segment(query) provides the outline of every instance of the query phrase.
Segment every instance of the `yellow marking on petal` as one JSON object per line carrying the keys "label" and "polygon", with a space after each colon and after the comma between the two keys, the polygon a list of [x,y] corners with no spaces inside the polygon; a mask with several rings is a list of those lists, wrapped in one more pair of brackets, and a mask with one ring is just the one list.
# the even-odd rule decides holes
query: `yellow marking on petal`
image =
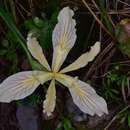
{"label": "yellow marking on petal", "polygon": [[63,52],[58,46],[55,51],[55,54],[54,53],[53,56],[54,58],[54,54],[55,56],[56,55],[54,60],[53,61],[52,65],[52,69],[54,72],[58,72],[59,69],[61,65],[61,61],[63,57],[64,54],[63,53],[64,49]]}
{"label": "yellow marking on petal", "polygon": [[10,76],[1,83],[0,88],[0,101],[3,102],[9,102],[11,101],[26,98],[24,97],[28,96],[34,92],[36,88],[40,85],[40,82],[33,77],[33,75],[37,74],[41,75],[40,74],[44,72],[38,71],[25,71],[23,72],[19,72],[11,76]]}
{"label": "yellow marking on petal", "polygon": [[67,72],[76,70],[85,66],[90,62],[96,57],[100,50],[100,42],[97,42],[91,47],[90,51],[83,54],[75,61],[71,64],[66,67],[59,72],[61,73],[66,73]]}
{"label": "yellow marking on petal", "polygon": [[[85,97],[85,93],[80,87],[79,89],[79,85],[78,87],[76,83],[78,79],[78,77],[76,77],[74,78],[64,74],[57,73],[53,73],[56,80],[63,84],[67,87],[74,90],[76,92],[77,96],[84,97]],[[67,81],[67,84],[64,83]]]}
{"label": "yellow marking on petal", "polygon": [[23,79],[22,83],[27,86],[31,85],[35,82],[40,82],[38,83],[42,84],[47,81],[51,79],[52,79],[53,75],[53,73],[49,72],[44,72],[44,71],[40,73],[32,73],[32,77],[24,80]]}
{"label": "yellow marking on petal", "polygon": [[66,7],[62,9],[58,16],[58,23],[57,23],[55,28],[53,32],[52,38],[53,44],[53,52],[52,69],[53,71],[58,72],[60,68],[67,56],[72,47],[73,47],[76,40],[76,31],[75,27],[76,23],[74,19],[72,18],[74,14],[72,10],[68,7]]}
{"label": "yellow marking on petal", "polygon": [[57,73],[56,77],[55,77],[57,81],[61,82],[63,84],[67,87],[74,90],[78,96],[84,97],[85,96],[85,92],[80,88],[78,87],[76,83],[78,79],[78,77],[76,77],[74,78],[64,74]]}
{"label": "yellow marking on petal", "polygon": [[61,49],[61,50],[65,48],[65,41],[63,37],[60,39],[60,40],[59,44],[58,44]]}
{"label": "yellow marking on petal", "polygon": [[72,86],[70,89],[74,89],[73,90],[77,96],[78,96],[83,100],[87,99],[87,100],[94,108],[96,105],[89,97],[86,92],[82,89],[81,88],[77,83],[76,80],[72,83],[73,88]]}
{"label": "yellow marking on petal", "polygon": [[78,86],[75,85],[75,82],[74,85],[74,86],[69,89],[73,89],[75,91],[76,95],[82,98],[85,98],[86,93]]}
{"label": "yellow marking on petal", "polygon": [[37,81],[36,78],[32,77],[31,79],[27,79],[20,82],[22,83],[26,86],[30,86],[35,82]]}

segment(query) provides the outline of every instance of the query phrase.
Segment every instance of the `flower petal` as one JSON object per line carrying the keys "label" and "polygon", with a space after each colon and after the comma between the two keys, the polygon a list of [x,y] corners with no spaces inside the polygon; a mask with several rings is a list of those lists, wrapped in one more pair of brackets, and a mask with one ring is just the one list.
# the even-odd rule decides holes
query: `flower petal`
{"label": "flower petal", "polygon": [[73,63],[66,67],[62,70],[61,69],[60,73],[65,73],[71,71],[76,70],[85,66],[89,63],[87,62],[91,62],[99,52],[100,50],[100,42],[96,42],[94,46],[92,46],[90,51],[83,54],[75,61]]}
{"label": "flower petal", "polygon": [[27,37],[27,46],[31,54],[35,59],[39,61],[39,63],[43,65],[46,69],[50,71],[51,70],[49,65],[44,55],[41,47],[35,37],[32,36],[32,33],[29,33]]}
{"label": "flower petal", "polygon": [[53,111],[54,111],[56,102],[56,95],[55,84],[55,80],[52,80],[49,87],[47,91],[46,98],[44,101],[43,106],[44,110],[42,111],[48,115],[46,116],[50,116]]}
{"label": "flower petal", "polygon": [[57,72],[60,68],[67,56],[72,47],[73,47],[76,40],[76,31],[75,27],[76,23],[74,19],[72,18],[74,14],[74,12],[68,7],[64,7],[66,8],[63,8],[59,14],[58,18],[58,22],[53,32],[52,40],[53,42],[53,56],[52,67],[53,71]]}
{"label": "flower petal", "polygon": [[48,81],[50,78],[49,74],[45,72],[41,71],[26,71],[24,72],[20,72],[8,77],[8,78],[3,81],[0,85],[0,102],[11,102],[11,101],[20,99],[24,98],[29,95],[33,93],[36,88],[37,88],[42,81],[42,83]]}
{"label": "flower petal", "polygon": [[66,74],[60,74],[62,75],[58,76],[56,80],[57,80],[67,87],[68,87],[71,94],[74,102],[80,109],[82,111],[85,113],[87,113],[91,115],[98,114],[96,115],[101,116],[105,113],[108,114],[108,111],[106,102],[103,98],[98,95],[97,94],[95,90],[88,84],[84,82],[70,76],[64,75]]}

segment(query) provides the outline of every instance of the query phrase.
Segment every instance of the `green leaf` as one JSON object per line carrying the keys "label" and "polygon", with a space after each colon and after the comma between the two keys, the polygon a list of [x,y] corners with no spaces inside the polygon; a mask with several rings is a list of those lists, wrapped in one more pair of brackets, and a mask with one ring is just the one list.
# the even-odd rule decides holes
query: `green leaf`
{"label": "green leaf", "polygon": [[34,20],[34,23],[37,27],[42,28],[43,28],[44,24],[43,20],[37,17],[36,17],[32,20]]}
{"label": "green leaf", "polygon": [[110,33],[113,34],[113,28],[114,28],[110,20],[109,21],[109,17],[106,9],[106,3],[105,2],[107,1],[103,0],[98,0],[98,6],[99,4],[98,8],[99,7],[100,14],[101,12],[101,17],[105,25]]}
{"label": "green leaf", "polygon": [[130,126],[130,112],[128,115],[128,126]]}
{"label": "green leaf", "polygon": [[57,12],[57,10],[51,15],[50,19],[43,19],[36,17],[32,19],[25,21],[25,24],[24,24],[27,29],[35,34],[35,35],[39,41],[43,49],[47,50],[51,48],[52,46],[52,32],[54,28],[57,21],[58,10]]}
{"label": "green leaf", "polygon": [[0,56],[4,56],[7,52],[7,50],[3,50],[5,49],[1,50],[0,51]]}
{"label": "green leaf", "polygon": [[0,17],[4,20],[6,24],[13,34],[15,38],[15,40],[16,38],[26,53],[28,57],[29,61],[33,60],[32,59],[30,53],[29,53],[27,48],[25,44],[26,42],[26,41],[22,35],[13,22],[13,21],[9,13],[7,12],[0,6]]}

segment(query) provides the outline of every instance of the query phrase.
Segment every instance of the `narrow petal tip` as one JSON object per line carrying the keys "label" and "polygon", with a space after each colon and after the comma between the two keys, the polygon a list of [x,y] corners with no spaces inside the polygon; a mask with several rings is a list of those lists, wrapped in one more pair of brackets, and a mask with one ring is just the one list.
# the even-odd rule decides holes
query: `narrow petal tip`
{"label": "narrow petal tip", "polygon": [[52,80],[49,87],[47,91],[46,98],[43,103],[43,111],[48,117],[52,115],[53,110],[54,111],[56,103],[56,95],[55,84],[55,80]]}

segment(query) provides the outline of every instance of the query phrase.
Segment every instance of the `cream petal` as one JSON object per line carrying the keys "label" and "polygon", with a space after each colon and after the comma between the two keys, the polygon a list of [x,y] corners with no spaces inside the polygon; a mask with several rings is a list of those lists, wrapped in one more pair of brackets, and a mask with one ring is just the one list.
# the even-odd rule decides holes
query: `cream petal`
{"label": "cream petal", "polygon": [[72,47],[73,47],[76,40],[76,31],[75,27],[76,23],[74,19],[72,18],[74,14],[74,12],[68,7],[66,7],[62,9],[59,14],[58,19],[58,23],[57,23],[55,28],[53,32],[52,38],[53,44],[53,54],[52,67],[53,71],[57,72],[60,68],[67,56]]}
{"label": "cream petal", "polygon": [[29,33],[27,37],[27,46],[31,54],[35,59],[39,61],[39,63],[43,65],[46,69],[50,71],[51,70],[49,65],[44,55],[41,47],[38,42],[36,38],[32,36],[32,33]]}
{"label": "cream petal", "polygon": [[78,80],[77,85],[75,88],[71,87],[73,88],[69,88],[71,94],[74,102],[84,113],[87,113],[91,115],[98,114],[96,115],[101,116],[105,113],[108,114],[108,111],[106,101],[101,97],[94,92],[88,90],[88,85],[90,88],[90,85],[85,83],[81,81],[79,81]]}
{"label": "cream petal", "polygon": [[74,102],[80,109],[82,111],[85,113],[87,113],[93,116],[93,115],[98,114],[96,115],[101,116],[105,113],[106,114],[108,114],[108,111],[106,101],[96,93],[96,91],[88,84],[84,82],[70,76],[68,76],[64,74],[60,74],[60,75],[56,77],[58,78],[55,80],[57,80],[67,87],[68,87],[69,90],[72,96]]}
{"label": "cream petal", "polygon": [[56,95],[55,84],[55,80],[52,80],[49,87],[47,91],[46,98],[44,101],[43,106],[43,112],[47,114],[47,116],[50,116],[53,111],[54,111],[56,102]]}
{"label": "cream petal", "polygon": [[100,42],[96,42],[95,45],[92,46],[89,52],[87,52],[81,55],[78,59],[68,66],[64,68],[64,69],[59,72],[61,73],[66,73],[67,72],[76,70],[85,66],[89,63],[87,62],[90,62],[96,57],[100,50]]}
{"label": "cream petal", "polygon": [[25,72],[20,72],[8,77],[8,78],[3,81],[0,85],[0,102],[12,102],[10,101],[26,98],[24,97],[28,96],[33,93],[36,88],[37,88],[42,81],[42,83],[48,81],[50,78],[46,72],[42,71],[23,71]]}

